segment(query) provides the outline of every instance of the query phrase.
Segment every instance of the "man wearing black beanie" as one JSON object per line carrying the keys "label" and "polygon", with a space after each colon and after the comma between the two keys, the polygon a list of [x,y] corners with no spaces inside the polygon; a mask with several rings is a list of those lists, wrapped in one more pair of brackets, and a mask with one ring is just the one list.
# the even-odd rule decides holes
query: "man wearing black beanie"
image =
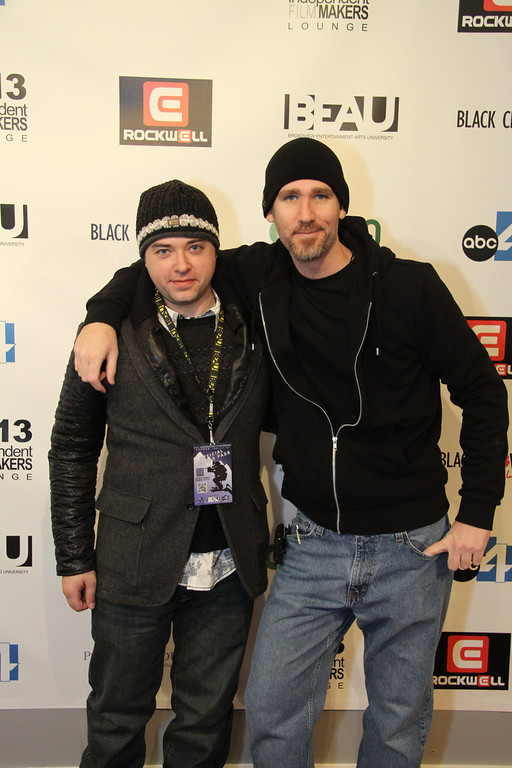
{"label": "man wearing black beanie", "polygon": [[[80,763],[81,768],[143,768],[145,752],[144,729],[155,709],[170,632],[174,641],[171,668],[173,718],[163,734],[164,765],[170,768],[223,765],[229,752],[234,699],[252,614],[253,600],[265,590],[268,535],[265,493],[259,477],[259,437],[267,402],[268,382],[261,343],[253,335],[230,287],[218,279],[212,287],[219,241],[218,219],[210,201],[201,190],[174,179],[145,190],[139,200],[136,230],[141,269],[133,294],[130,315],[121,324],[117,381],[102,394],[80,380],[70,360],[57,409],[50,450],[51,507],[57,569],[68,604],[76,611],[91,609],[94,644],[89,667],[91,691],[87,701],[88,742]],[[101,490],[95,501],[98,461],[107,425],[107,457]]]}
{"label": "man wearing black beanie", "polygon": [[[313,763],[313,727],[322,710],[333,660],[345,633],[355,621],[364,634],[364,670],[368,698],[357,768],[419,768],[432,716],[432,677],[435,653],[447,607],[454,570],[479,566],[487,544],[495,510],[503,495],[508,419],[505,387],[484,349],[432,265],[398,258],[371,238],[364,220],[348,214],[349,192],[339,160],[326,144],[302,137],[280,147],[267,165],[262,212],[276,227],[280,239],[275,244],[258,243],[221,254],[217,268],[235,282],[266,346],[270,366],[277,430],[274,457],[283,470],[282,495],[297,508],[260,623],[245,699],[255,768],[309,768]],[[438,445],[441,428],[440,381],[447,386],[452,401],[462,409],[461,444],[463,454],[461,500],[450,526],[445,485],[447,477]],[[118,276],[90,306],[89,320],[118,324],[115,306],[129,305],[130,275]],[[98,386],[98,368],[110,345],[85,353],[79,339],[81,374]]]}

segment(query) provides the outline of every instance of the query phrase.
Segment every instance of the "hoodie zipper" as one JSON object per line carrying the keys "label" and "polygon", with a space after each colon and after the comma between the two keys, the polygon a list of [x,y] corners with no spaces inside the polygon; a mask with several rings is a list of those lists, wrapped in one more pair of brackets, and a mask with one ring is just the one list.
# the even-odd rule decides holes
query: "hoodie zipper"
{"label": "hoodie zipper", "polygon": [[359,403],[359,414],[357,420],[352,424],[347,424],[341,425],[335,434],[331,419],[325,410],[321,405],[298,392],[288,381],[276,361],[270,342],[262,304],[262,296],[260,292],[259,297],[260,314],[261,315],[267,346],[273,362],[274,366],[288,388],[296,395],[305,401],[318,408],[324,415],[329,425],[332,443],[332,457],[331,462],[333,491],[337,513],[337,532],[340,533],[341,521],[341,510],[336,485],[336,465],[339,435],[342,430],[347,427],[354,427],[358,425],[362,416],[362,399],[361,388],[357,371],[357,366],[362,348],[366,338],[368,329],[372,302],[370,301],[368,306],[365,326],[362,338],[354,360],[354,376],[357,388]]}

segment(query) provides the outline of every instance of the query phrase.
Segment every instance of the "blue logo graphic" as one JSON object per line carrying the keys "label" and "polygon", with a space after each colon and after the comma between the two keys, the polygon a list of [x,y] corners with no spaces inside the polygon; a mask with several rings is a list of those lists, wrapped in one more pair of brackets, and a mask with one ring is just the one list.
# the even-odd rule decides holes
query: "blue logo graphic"
{"label": "blue logo graphic", "polygon": [[5,363],[15,363],[15,338],[14,331],[15,325],[12,323],[0,321],[0,364]]}
{"label": "blue logo graphic", "polygon": [[499,260],[512,261],[512,212],[505,212],[497,212],[496,227],[496,233],[498,237],[498,248],[495,254],[495,260]]}
{"label": "blue logo graphic", "polygon": [[0,682],[10,682],[19,680],[19,664],[18,645],[5,642],[0,642]]}
{"label": "blue logo graphic", "polygon": [[486,551],[476,578],[479,581],[501,583],[508,582],[512,582],[512,546],[498,542],[496,537],[490,537]]}

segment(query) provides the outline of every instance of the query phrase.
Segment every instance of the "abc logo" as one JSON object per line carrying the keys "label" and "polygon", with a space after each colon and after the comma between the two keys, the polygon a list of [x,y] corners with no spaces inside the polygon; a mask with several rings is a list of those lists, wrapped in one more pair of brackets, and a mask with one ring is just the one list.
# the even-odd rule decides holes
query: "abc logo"
{"label": "abc logo", "polygon": [[468,230],[464,236],[462,243],[463,250],[467,257],[472,260],[480,262],[485,261],[493,257],[497,250],[498,246],[498,238],[496,232],[491,228],[485,225],[477,225]]}

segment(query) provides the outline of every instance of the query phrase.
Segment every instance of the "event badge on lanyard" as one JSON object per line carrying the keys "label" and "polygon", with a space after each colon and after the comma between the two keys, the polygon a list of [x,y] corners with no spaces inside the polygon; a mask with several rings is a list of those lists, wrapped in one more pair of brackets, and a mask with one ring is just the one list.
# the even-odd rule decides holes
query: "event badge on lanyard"
{"label": "event badge on lanyard", "polygon": [[219,444],[207,444],[194,446],[194,503],[198,505],[227,503],[232,503],[232,464],[231,445],[226,443]]}
{"label": "event badge on lanyard", "polygon": [[[208,424],[210,443],[193,446],[194,500],[195,505],[206,505],[232,502],[232,459],[231,444],[227,443],[215,444],[213,437],[214,409],[214,396],[218,375],[224,323],[224,315],[221,307],[219,314],[208,387],[206,391],[209,406],[208,415]],[[171,318],[168,313],[160,293],[155,291],[155,300],[159,312],[192,369],[193,365],[181,338]]]}

